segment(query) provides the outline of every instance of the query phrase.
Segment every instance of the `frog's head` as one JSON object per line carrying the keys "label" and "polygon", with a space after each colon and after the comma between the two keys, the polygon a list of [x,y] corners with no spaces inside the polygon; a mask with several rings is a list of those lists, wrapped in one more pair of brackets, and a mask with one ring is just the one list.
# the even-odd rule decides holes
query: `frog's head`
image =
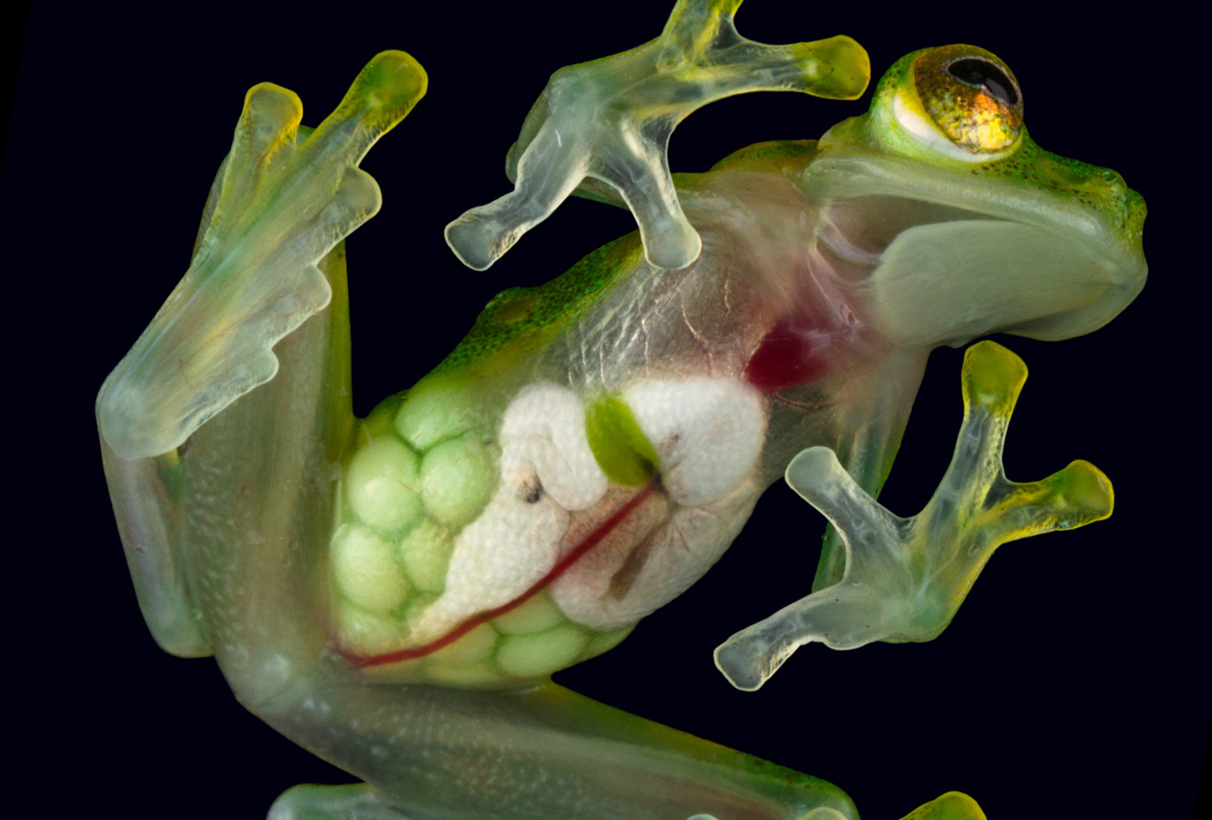
{"label": "frog's head", "polygon": [[995,330],[1048,340],[1073,337],[1097,329],[1118,314],[1142,290],[1147,270],[1140,243],[1146,205],[1117,172],[1047,153],[1030,139],[1023,121],[1023,95],[1012,72],[998,57],[978,47],[954,45],[913,52],[895,63],[879,83],[868,114],[839,123],[820,140],[818,158],[807,167],[802,184],[831,203],[832,217],[852,245],[881,255],[867,282],[874,321],[897,344],[961,344]]}

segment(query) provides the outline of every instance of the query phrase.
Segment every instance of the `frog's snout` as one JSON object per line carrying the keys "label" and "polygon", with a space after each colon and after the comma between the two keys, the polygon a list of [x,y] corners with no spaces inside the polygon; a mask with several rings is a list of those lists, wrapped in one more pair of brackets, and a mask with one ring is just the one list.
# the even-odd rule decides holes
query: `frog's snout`
{"label": "frog's snout", "polygon": [[[1053,187],[1069,187],[1079,200],[1098,211],[1106,221],[1109,228],[1119,237],[1120,241],[1139,252],[1142,240],[1143,224],[1147,210],[1143,196],[1129,187],[1122,175],[1113,169],[1086,165],[1083,169],[1065,169],[1056,175]],[[1070,176],[1067,186],[1063,176]]]}
{"label": "frog's snout", "polygon": [[1103,169],[1100,190],[1100,209],[1107,218],[1113,228],[1125,242],[1137,249],[1142,245],[1143,225],[1147,211],[1143,196],[1128,186],[1123,177],[1119,173],[1109,169]]}
{"label": "frog's snout", "polygon": [[1089,185],[1095,205],[1109,221],[1111,227],[1129,244],[1140,247],[1146,208],[1143,196],[1129,187],[1121,173],[1108,168],[1095,168]]}

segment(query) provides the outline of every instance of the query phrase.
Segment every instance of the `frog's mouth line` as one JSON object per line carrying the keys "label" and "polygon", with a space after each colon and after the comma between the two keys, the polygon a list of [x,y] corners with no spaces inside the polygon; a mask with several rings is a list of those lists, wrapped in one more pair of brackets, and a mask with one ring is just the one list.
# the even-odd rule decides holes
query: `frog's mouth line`
{"label": "frog's mouth line", "polygon": [[420,658],[433,653],[455,642],[479,626],[516,609],[551,584],[599,544],[620,524],[660,487],[660,478],[654,478],[641,488],[611,516],[562,558],[542,577],[515,599],[503,605],[471,617],[442,637],[421,646],[408,648],[373,656],[363,656],[348,652],[343,647],[337,646],[337,652],[359,669],[396,663]]}

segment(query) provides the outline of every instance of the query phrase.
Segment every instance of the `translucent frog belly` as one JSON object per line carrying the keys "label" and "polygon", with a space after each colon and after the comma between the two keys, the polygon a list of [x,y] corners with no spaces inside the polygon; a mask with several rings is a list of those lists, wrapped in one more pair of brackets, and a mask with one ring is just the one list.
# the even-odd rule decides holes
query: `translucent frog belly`
{"label": "translucent frog belly", "polygon": [[397,406],[387,402],[367,420],[368,438],[351,457],[342,475],[339,522],[329,547],[334,595],[333,644],[364,672],[383,679],[488,686],[539,678],[617,645],[640,619],[679,595],[714,564],[746,521],[760,492],[758,471],[768,414],[763,395],[741,379],[701,378],[638,380],[616,395],[587,397],[550,382],[527,385],[512,397],[493,430],[476,424],[476,409],[457,406],[457,393],[421,392]]}

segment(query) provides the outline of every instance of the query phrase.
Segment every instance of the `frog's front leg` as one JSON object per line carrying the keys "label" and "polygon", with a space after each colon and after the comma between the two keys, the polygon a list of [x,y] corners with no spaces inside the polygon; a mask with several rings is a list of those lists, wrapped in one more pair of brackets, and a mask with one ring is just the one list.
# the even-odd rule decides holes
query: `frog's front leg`
{"label": "frog's front leg", "polygon": [[800,645],[816,640],[838,649],[854,648],[878,640],[895,642],[932,640],[946,628],[994,550],[1002,543],[1058,529],[1071,529],[1110,516],[1113,497],[1109,480],[1088,462],[1078,461],[1042,481],[1020,485],[1006,480],[1002,467],[1002,449],[1009,418],[1027,374],[1021,359],[999,345],[987,341],[971,346],[964,357],[963,382],[965,416],[951,465],[927,507],[911,519],[899,518],[880,505],[851,478],[828,447],[816,447],[803,451],[787,466],[786,481],[804,498],[824,513],[841,535],[846,548],[846,565],[842,580],[803,599],[731,637],[715,651],[717,666],[737,688],[757,690]]}
{"label": "frog's front leg", "polygon": [[701,240],[685,217],[674,189],[667,158],[668,141],[675,127],[697,108],[728,96],[753,91],[799,91],[826,98],[855,99],[866,89],[870,65],[864,49],[845,36],[785,46],[769,46],[739,36],[732,19],[742,0],[679,0],[659,38],[625,53],[557,70],[524,122],[520,137],[507,158],[507,170],[516,190],[491,203],[469,210],[446,227],[446,240],[459,259],[476,270],[486,270],[526,232],[547,218],[578,186],[585,196],[625,203],[637,221],[649,263],[658,268],[681,269],[693,263],[701,250]]}

